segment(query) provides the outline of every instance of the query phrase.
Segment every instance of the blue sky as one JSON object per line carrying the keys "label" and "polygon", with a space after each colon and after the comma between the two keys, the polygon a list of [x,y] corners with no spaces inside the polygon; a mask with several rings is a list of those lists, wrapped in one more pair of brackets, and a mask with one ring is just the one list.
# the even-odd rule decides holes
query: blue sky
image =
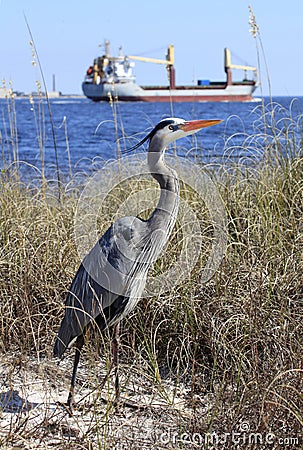
{"label": "blue sky", "polygon": [[[52,74],[56,75],[56,88],[64,93],[81,94],[81,83],[87,68],[102,49],[98,47],[106,39],[110,39],[112,54],[116,53],[121,45],[125,54],[164,58],[167,46],[172,43],[175,47],[176,84],[190,84],[200,78],[215,81],[225,79],[223,64],[223,50],[227,45],[235,56],[233,62],[240,64],[258,65],[256,41],[249,32],[249,19],[248,4],[252,6],[259,26],[270,78],[272,95],[303,96],[303,59],[302,54],[303,0],[292,0],[285,2],[274,0],[254,0],[247,2],[242,0],[216,1],[194,0],[140,0],[96,0],[82,1],[54,0],[50,1],[30,0],[0,0],[0,78],[13,81],[13,89],[28,92],[36,90],[36,80],[41,78],[36,68],[32,66],[30,39],[23,13],[27,17],[41,61],[48,88],[52,88]],[[136,62],[137,83],[142,84],[167,84],[165,66]],[[262,57],[261,64],[262,91],[265,96],[269,91],[265,65]]]}

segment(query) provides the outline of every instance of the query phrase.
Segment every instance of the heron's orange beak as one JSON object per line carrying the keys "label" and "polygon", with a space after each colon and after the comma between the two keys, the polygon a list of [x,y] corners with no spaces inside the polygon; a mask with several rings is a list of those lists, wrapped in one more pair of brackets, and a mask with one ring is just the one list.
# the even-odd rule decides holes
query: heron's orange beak
{"label": "heron's orange beak", "polygon": [[184,132],[192,131],[193,130],[197,130],[215,125],[222,122],[222,120],[192,120],[194,121],[189,121],[185,122],[185,124],[180,127]]}

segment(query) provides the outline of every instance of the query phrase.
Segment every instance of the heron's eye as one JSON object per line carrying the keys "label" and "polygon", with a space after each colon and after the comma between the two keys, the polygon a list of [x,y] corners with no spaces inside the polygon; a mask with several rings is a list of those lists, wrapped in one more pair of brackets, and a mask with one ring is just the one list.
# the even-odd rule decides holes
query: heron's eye
{"label": "heron's eye", "polygon": [[174,130],[174,126],[173,125],[169,125],[168,129],[169,127],[169,130],[173,130],[172,131]]}

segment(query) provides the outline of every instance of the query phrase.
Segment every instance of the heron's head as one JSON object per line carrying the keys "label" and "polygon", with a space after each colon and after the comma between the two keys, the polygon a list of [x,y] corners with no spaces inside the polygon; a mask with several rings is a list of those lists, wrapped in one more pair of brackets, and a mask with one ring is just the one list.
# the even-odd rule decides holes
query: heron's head
{"label": "heron's head", "polygon": [[167,118],[160,121],[148,135],[129,150],[133,150],[141,146],[145,142],[149,139],[150,143],[150,147],[153,147],[153,151],[157,151],[151,144],[158,142],[157,148],[159,149],[164,149],[167,145],[176,140],[193,134],[199,131],[200,129],[215,125],[223,121],[220,120],[197,120],[187,121],[183,119],[179,118]]}

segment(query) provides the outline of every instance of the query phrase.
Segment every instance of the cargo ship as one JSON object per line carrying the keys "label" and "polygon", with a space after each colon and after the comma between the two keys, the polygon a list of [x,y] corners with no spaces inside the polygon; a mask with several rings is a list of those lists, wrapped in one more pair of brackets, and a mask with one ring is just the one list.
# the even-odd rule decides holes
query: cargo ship
{"label": "cargo ship", "polygon": [[[94,101],[109,101],[115,99],[122,101],[167,102],[236,102],[253,101],[252,95],[258,85],[257,69],[251,66],[243,65],[236,65],[231,63],[231,54],[228,48],[224,48],[224,67],[227,78],[223,81],[198,80],[196,85],[176,85],[176,79],[174,63],[174,45],[169,45],[165,60],[135,56],[123,56],[121,48],[117,57],[110,56],[110,42],[105,41],[105,54],[94,59],[93,64],[87,70],[82,86],[83,93],[88,98]],[[166,65],[168,76],[168,86],[139,86],[133,73],[136,60],[146,62]],[[240,81],[233,81],[233,69],[239,69],[244,70],[244,79]],[[248,78],[249,71],[253,75]]]}

